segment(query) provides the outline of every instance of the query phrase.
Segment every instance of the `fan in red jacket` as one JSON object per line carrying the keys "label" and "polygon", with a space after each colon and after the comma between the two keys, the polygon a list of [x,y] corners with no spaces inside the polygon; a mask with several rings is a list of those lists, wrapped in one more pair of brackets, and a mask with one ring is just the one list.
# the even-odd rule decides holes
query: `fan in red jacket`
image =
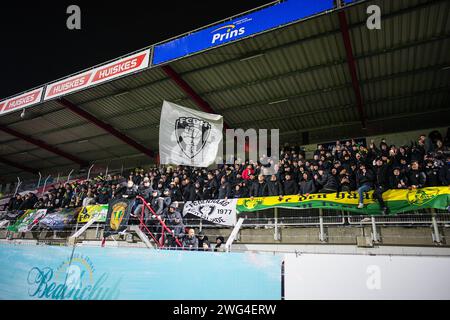
{"label": "fan in red jacket", "polygon": [[250,175],[253,175],[254,173],[254,171],[251,165],[248,165],[246,169],[244,170],[242,174],[242,178],[245,180],[250,180]]}

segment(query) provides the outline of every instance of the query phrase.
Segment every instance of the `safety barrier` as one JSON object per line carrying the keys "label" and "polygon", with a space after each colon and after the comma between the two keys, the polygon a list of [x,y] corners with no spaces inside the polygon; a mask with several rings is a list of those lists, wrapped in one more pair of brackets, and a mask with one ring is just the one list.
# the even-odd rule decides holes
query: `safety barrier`
{"label": "safety barrier", "polygon": [[[303,209],[274,208],[259,212],[239,214],[238,216],[244,219],[240,230],[268,230],[265,234],[251,233],[252,240],[258,243],[258,238],[267,239],[267,232],[273,233],[273,240],[280,240],[280,233],[282,229],[293,228],[293,232],[283,233],[283,241],[296,241],[300,238],[308,243],[318,240],[323,243],[328,241],[328,228],[339,227],[346,229],[369,227],[371,240],[375,243],[380,241],[379,228],[408,227],[426,227],[432,233],[424,234],[390,234],[390,237],[407,241],[408,237],[426,240],[432,237],[435,243],[443,243],[442,228],[450,227],[450,212],[430,209],[394,215],[379,215],[375,216],[359,215],[343,211],[337,211],[321,209]],[[18,233],[7,230],[8,222],[0,222],[0,238],[15,239],[34,239],[40,242],[66,242],[70,236],[76,234],[80,235],[80,229],[84,228],[83,232],[89,232],[88,236],[80,238],[101,241],[105,222],[93,222],[88,226],[84,223],[74,222],[66,225],[65,230],[54,230],[34,229],[25,233]],[[214,224],[194,216],[184,216],[184,224],[187,228],[192,227],[199,231],[204,231],[210,236],[228,236],[233,229],[230,227]],[[318,232],[314,234],[300,234],[295,232],[295,228],[317,228]],[[348,242],[356,236],[344,233],[334,237],[340,237],[341,241]],[[131,223],[126,227],[139,226],[139,221],[135,224]],[[156,233],[154,237],[159,238],[162,234]],[[240,234],[236,234],[236,239],[240,241]]]}

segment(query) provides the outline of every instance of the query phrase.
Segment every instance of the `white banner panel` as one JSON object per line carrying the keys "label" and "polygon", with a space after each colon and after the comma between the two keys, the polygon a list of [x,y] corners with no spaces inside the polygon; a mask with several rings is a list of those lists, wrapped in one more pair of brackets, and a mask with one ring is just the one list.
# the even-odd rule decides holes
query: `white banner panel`
{"label": "white banner panel", "polygon": [[302,254],[298,256],[289,253],[285,259],[285,297],[292,300],[309,299],[327,300],[332,299],[342,300],[359,299],[365,300],[380,299],[450,299],[450,257],[412,256],[383,256],[328,254]]}
{"label": "white banner panel", "polygon": [[0,103],[1,110],[0,114],[2,115],[11,112],[39,103],[41,99],[43,91],[43,87],[42,87],[19,95],[1,102]]}
{"label": "white banner panel", "polygon": [[159,141],[160,163],[164,164],[187,165],[195,167],[207,167],[214,163],[221,144],[222,139],[223,117],[220,115],[207,113],[183,107],[179,105],[166,101],[164,101],[161,114],[159,133]]}
{"label": "white banner panel", "polygon": [[229,226],[234,226],[236,223],[236,207],[237,199],[219,199],[215,200],[187,201],[184,205],[183,212],[183,216],[189,213],[199,217],[205,220],[218,224]]}

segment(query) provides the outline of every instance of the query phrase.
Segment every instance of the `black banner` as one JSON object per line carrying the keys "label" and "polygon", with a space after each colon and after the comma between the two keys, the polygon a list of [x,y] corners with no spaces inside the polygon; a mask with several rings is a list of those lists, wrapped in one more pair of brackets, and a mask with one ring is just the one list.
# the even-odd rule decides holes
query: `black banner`
{"label": "black banner", "polygon": [[127,228],[130,215],[132,209],[132,205],[133,201],[125,198],[120,199],[115,199],[110,202],[109,203],[108,211],[105,226],[104,237],[124,231]]}

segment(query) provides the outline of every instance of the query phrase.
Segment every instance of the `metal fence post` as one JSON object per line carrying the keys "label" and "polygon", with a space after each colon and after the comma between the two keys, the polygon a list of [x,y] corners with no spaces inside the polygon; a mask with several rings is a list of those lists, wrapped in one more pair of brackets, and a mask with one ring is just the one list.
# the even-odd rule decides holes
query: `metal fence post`
{"label": "metal fence post", "polygon": [[327,237],[324,230],[323,217],[323,210],[321,207],[319,210],[319,226],[320,230],[319,235],[319,240],[322,242],[326,242],[326,239]]}
{"label": "metal fence post", "polygon": [[41,180],[42,176],[40,171],[39,173],[38,171],[39,177],[38,183],[36,188],[38,189],[40,185]]}
{"label": "metal fence post", "polygon": [[432,224],[433,230],[432,235],[433,241],[437,243],[437,244],[441,244],[442,243],[441,234],[440,236],[438,225],[436,219],[436,213],[434,209],[431,209],[432,215]]}
{"label": "metal fence post", "polygon": [[69,174],[67,178],[66,184],[67,183],[70,181],[71,174],[73,173],[74,169],[72,169]]}
{"label": "metal fence post", "polygon": [[86,181],[87,180],[89,180],[90,176],[91,169],[94,167],[94,164],[92,164],[89,169],[88,172]]}
{"label": "metal fence post", "polygon": [[15,197],[22,182],[21,181],[19,177],[17,177],[18,182],[15,190],[14,197]]}
{"label": "metal fence post", "polygon": [[278,226],[278,209],[276,206],[274,209],[274,240],[279,241],[281,237],[280,238],[280,234]]}
{"label": "metal fence post", "polygon": [[44,194],[48,179],[52,176],[50,175],[48,175],[44,182],[44,184],[41,194],[41,196]]}
{"label": "metal fence post", "polygon": [[376,225],[375,217],[373,216],[371,216],[372,230],[372,241],[376,243],[380,241],[379,237],[377,232]]}

